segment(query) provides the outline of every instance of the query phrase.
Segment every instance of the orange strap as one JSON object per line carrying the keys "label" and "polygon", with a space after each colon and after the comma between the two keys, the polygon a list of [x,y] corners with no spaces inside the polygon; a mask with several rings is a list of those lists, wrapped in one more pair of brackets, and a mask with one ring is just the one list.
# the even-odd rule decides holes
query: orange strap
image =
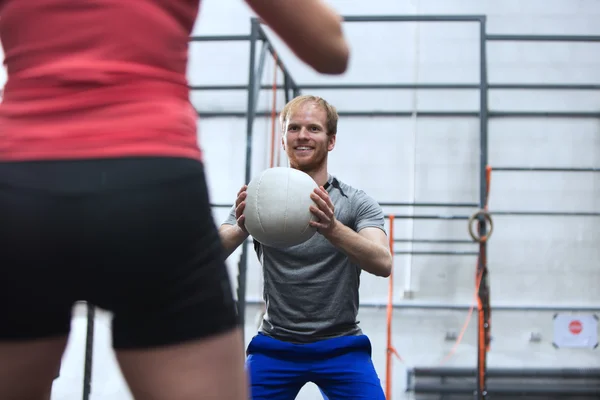
{"label": "orange strap", "polygon": [[[485,247],[487,243],[484,239],[480,244],[480,253],[476,263],[477,269],[475,284],[474,297],[475,301],[470,307],[465,321],[456,341],[451,349],[448,353],[441,361],[439,365],[444,364],[456,351],[461,342],[468,327],[476,304],[479,312],[478,317],[479,323],[478,330],[481,346],[488,344],[486,348],[480,347],[479,357],[485,357],[485,352],[489,351],[489,341],[485,337],[487,330],[484,325],[486,323],[483,310],[484,305],[478,295],[483,276],[482,272],[479,268],[480,260],[484,261],[480,264],[486,267]],[[394,355],[402,361],[402,359],[394,347],[392,341],[393,295],[393,267],[389,279],[389,286],[387,312],[387,343],[386,366],[386,399],[392,399],[392,355]],[[489,196],[491,184],[491,177],[492,167],[486,166],[486,195],[484,205],[484,210],[488,211]],[[394,216],[390,214],[389,244],[393,260],[394,248]],[[477,372],[482,382],[486,374],[484,369]],[[479,364],[483,365],[482,359]]]}
{"label": "orange strap", "polygon": [[393,380],[392,375],[392,355],[395,355],[401,362],[402,359],[392,343],[392,330],[393,308],[393,281],[394,269],[393,265],[394,253],[394,215],[390,215],[389,218],[390,223],[389,234],[389,245],[392,258],[392,269],[389,278],[388,300],[387,307],[387,341],[386,364],[386,386],[385,390],[386,394],[386,399],[392,399],[392,384]]}

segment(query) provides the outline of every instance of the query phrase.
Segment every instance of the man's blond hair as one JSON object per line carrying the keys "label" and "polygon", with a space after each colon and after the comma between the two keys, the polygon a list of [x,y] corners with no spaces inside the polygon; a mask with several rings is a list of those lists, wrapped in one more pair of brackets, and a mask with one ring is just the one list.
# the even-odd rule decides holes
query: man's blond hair
{"label": "man's blond hair", "polygon": [[338,114],[336,108],[324,99],[318,96],[308,95],[302,95],[297,97],[296,97],[286,104],[280,114],[280,122],[285,135],[286,123],[292,113],[300,106],[308,102],[316,104],[326,112],[326,127],[327,135],[335,135],[337,132]]}

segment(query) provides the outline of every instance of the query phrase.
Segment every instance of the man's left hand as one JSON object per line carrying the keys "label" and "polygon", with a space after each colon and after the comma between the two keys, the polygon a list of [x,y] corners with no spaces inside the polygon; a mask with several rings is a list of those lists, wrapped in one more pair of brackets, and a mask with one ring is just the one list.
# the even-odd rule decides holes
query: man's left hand
{"label": "man's left hand", "polygon": [[310,212],[317,217],[317,221],[310,221],[310,225],[316,228],[322,235],[326,236],[332,232],[337,222],[334,213],[334,206],[326,190],[322,186],[315,189],[313,193],[311,193],[311,199],[315,202],[316,206],[310,206]]}

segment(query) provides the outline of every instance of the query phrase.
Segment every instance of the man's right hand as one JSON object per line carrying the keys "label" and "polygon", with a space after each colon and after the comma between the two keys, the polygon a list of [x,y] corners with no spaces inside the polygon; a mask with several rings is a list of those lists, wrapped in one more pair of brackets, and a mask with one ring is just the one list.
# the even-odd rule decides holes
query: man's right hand
{"label": "man's right hand", "polygon": [[220,238],[224,248],[226,257],[228,257],[248,238],[249,234],[245,226],[245,217],[243,214],[246,204],[247,190],[247,185],[243,185],[238,192],[235,204],[235,212],[236,224],[222,224],[219,229]]}
{"label": "man's right hand", "polygon": [[235,215],[238,227],[245,233],[248,233],[245,226],[245,217],[243,214],[245,207],[245,202],[247,195],[247,185],[243,185],[241,189],[238,192],[235,204],[236,206],[235,211]]}

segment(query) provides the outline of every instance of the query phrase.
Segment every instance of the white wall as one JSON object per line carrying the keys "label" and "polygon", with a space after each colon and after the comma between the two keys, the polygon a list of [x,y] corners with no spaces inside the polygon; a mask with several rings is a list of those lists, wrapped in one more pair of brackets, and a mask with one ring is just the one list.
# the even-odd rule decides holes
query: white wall
{"label": "white wall", "polygon": [[[476,118],[346,118],[340,120],[337,148],[331,154],[331,172],[383,202],[479,202],[479,126]],[[496,305],[556,306],[561,305],[600,307],[600,259],[598,217],[497,217],[488,255],[492,302]],[[478,25],[465,23],[357,23],[344,26],[353,48],[350,69],[343,77],[320,77],[296,59],[276,38],[272,39],[297,83],[395,83],[418,82],[473,83],[479,81]],[[600,34],[600,3],[595,0],[459,0],[366,1],[330,0],[344,15],[423,14],[486,14],[489,33],[572,34]],[[491,166],[553,166],[600,167],[600,125],[598,119],[502,119],[491,120],[489,130],[489,154]],[[488,46],[489,78],[491,83],[600,83],[600,44],[491,42]],[[553,349],[551,311],[494,311],[492,323],[493,344],[489,356],[489,366],[600,366],[600,350]],[[600,174],[567,173],[497,173],[492,176],[490,210],[600,211]],[[471,305],[473,297],[476,257],[396,256],[394,300],[397,304],[432,303],[443,305]],[[405,367],[438,365],[455,343],[443,340],[448,331],[460,332],[468,311],[420,310],[396,310],[393,341],[404,362],[394,361],[394,399],[404,399]],[[231,203],[244,180],[245,118],[200,119],[200,139],[204,149],[213,203]],[[343,111],[362,110],[424,110],[478,110],[478,91],[322,91],[317,91]],[[246,84],[248,79],[248,43],[192,43],[189,75],[191,84]],[[600,111],[600,91],[536,92],[490,91],[491,110],[551,110]],[[97,322],[92,399],[130,399],[110,351],[108,315],[100,315]],[[230,0],[205,0],[195,34],[249,34],[250,14],[242,2]],[[55,385],[54,399],[80,399],[83,374],[85,314],[76,312],[73,322],[74,329],[60,376]],[[395,223],[396,238],[468,239],[466,220],[400,220]],[[363,308],[359,317],[363,330],[373,339],[374,361],[382,381],[385,377],[386,325],[385,308]],[[245,111],[246,92],[193,92],[192,100],[201,111]],[[262,118],[255,123],[253,174],[268,166],[270,119]],[[474,320],[461,343],[445,365],[475,366],[476,345]],[[363,275],[360,300],[366,304],[386,304],[388,280]],[[260,269],[254,257],[250,258],[247,299],[260,299]],[[415,214],[470,215],[475,209],[416,209]],[[415,245],[414,250],[477,250],[475,245]],[[247,341],[255,332],[257,307],[247,307]],[[314,386],[305,387],[298,399],[317,399]],[[259,109],[270,110],[271,92],[261,94]],[[235,280],[239,251],[228,260],[231,273]],[[269,58],[263,83],[272,83],[273,64]],[[406,214],[412,210],[386,207],[385,213]],[[223,221],[227,209],[215,209],[215,220]],[[531,332],[543,335],[540,343],[529,342]],[[406,287],[414,292],[414,300],[402,298]],[[410,283],[404,279],[408,267],[413,267]],[[277,109],[283,105],[283,97],[279,96]],[[397,250],[410,249],[398,243]]]}

